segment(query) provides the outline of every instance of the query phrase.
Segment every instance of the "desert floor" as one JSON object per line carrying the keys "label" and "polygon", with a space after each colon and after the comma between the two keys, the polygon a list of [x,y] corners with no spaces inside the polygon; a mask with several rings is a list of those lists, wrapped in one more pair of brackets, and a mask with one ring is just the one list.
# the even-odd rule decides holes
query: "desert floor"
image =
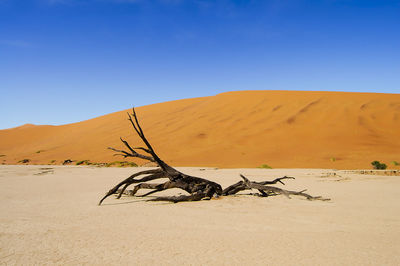
{"label": "desert floor", "polygon": [[[0,166],[0,264],[47,264],[70,265],[80,264],[99,265],[107,264],[162,265],[166,264],[197,265],[211,264],[226,265],[400,265],[400,176],[361,175],[351,171],[339,171],[323,169],[244,169],[178,168],[184,172],[217,181],[224,187],[240,180],[239,172],[254,180],[267,180],[286,175],[294,176],[297,180],[287,180],[285,188],[293,190],[308,189],[308,193],[331,198],[328,202],[307,200],[296,197],[289,199],[283,196],[261,198],[248,195],[250,191],[234,197],[224,197],[215,200],[174,204],[170,203],[147,202],[140,198],[126,197],[119,200],[112,197],[106,199],[102,206],[97,206],[98,201],[112,186],[132,173],[144,169],[134,168],[107,168],[67,166]],[[163,192],[171,196],[182,192],[178,190]]]}

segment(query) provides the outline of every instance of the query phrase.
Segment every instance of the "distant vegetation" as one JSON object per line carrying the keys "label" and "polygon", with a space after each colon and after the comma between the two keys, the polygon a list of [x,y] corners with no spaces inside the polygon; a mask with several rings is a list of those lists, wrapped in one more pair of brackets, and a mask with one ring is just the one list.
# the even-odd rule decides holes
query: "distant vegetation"
{"label": "distant vegetation", "polygon": [[387,168],[387,165],[383,163],[381,163],[378,161],[375,161],[371,162],[371,163],[374,169],[383,170]]}
{"label": "distant vegetation", "polygon": [[118,167],[135,167],[139,166],[137,164],[133,162],[123,161],[113,161],[115,162],[108,163],[104,166],[109,167],[115,166]]}
{"label": "distant vegetation", "polygon": [[89,161],[91,160],[84,160],[76,162],[76,165],[90,165],[94,164]]}
{"label": "distant vegetation", "polygon": [[50,164],[54,164],[56,161],[57,160],[52,160],[51,159]]}
{"label": "distant vegetation", "polygon": [[90,160],[82,160],[76,162],[76,165],[91,165],[107,167],[135,167],[139,166],[137,164],[133,162],[123,161],[116,161],[108,163],[102,163],[90,162]]}
{"label": "distant vegetation", "polygon": [[0,157],[5,157],[7,155],[1,154],[0,153]]}
{"label": "distant vegetation", "polygon": [[19,163],[29,163],[30,161],[30,159],[23,159],[19,161],[17,162]]}
{"label": "distant vegetation", "polygon": [[266,164],[262,164],[259,168],[268,169],[272,169],[272,167]]}
{"label": "distant vegetation", "polygon": [[65,160],[64,160],[62,164],[64,165],[69,164],[73,162],[71,159],[67,159]]}
{"label": "distant vegetation", "polygon": [[337,160],[336,157],[331,157],[330,160],[331,162],[335,162]]}
{"label": "distant vegetation", "polygon": [[392,164],[395,166],[399,166],[400,164],[400,163],[396,161],[392,161]]}
{"label": "distant vegetation", "polygon": [[43,150],[40,150],[36,151],[36,153],[40,153],[45,151]]}

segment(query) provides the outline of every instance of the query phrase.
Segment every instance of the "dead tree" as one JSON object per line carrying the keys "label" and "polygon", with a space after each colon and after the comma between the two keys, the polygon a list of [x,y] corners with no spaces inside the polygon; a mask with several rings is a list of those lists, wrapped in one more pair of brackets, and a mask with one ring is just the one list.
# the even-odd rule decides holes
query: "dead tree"
{"label": "dead tree", "polygon": [[[284,177],[278,178],[272,181],[256,182],[250,181],[242,175],[243,180],[230,186],[223,190],[220,184],[205,179],[184,174],[170,166],[160,159],[146,138],[140,125],[134,108],[131,116],[128,112],[128,119],[134,129],[145,145],[145,147],[131,147],[128,142],[120,138],[127,150],[121,150],[109,147],[109,148],[125,158],[132,157],[143,159],[157,164],[159,168],[143,171],[133,174],[115,186],[100,200],[99,205],[108,197],[114,194],[119,198],[124,194],[134,196],[139,189],[153,189],[140,197],[144,197],[154,193],[173,188],[179,188],[189,193],[189,195],[169,196],[158,197],[150,199],[150,201],[167,201],[175,203],[185,201],[197,201],[214,197],[233,195],[241,191],[249,189],[257,189],[263,197],[282,194],[288,197],[291,195],[297,195],[305,197],[310,200],[327,200],[320,197],[314,197],[304,193],[304,191],[297,192],[285,190],[268,185],[279,183],[285,184],[281,180],[288,179],[295,179],[292,177]],[[146,182],[163,178],[169,179],[162,183],[144,183]],[[126,190],[131,184],[136,184],[132,190]],[[143,154],[138,152],[142,150]]]}
{"label": "dead tree", "polygon": [[244,176],[240,175],[244,181],[240,181],[228,187],[223,190],[222,195],[226,196],[229,195],[233,195],[239,192],[245,190],[256,189],[261,193],[257,196],[265,197],[278,195],[282,194],[289,198],[290,198],[290,195],[295,195],[304,197],[310,200],[319,200],[326,201],[331,199],[323,198],[320,196],[315,197],[305,193],[303,193],[307,190],[298,191],[300,192],[295,191],[285,190],[277,187],[271,186],[267,186],[267,185],[279,183],[284,184],[282,181],[284,179],[296,179],[293,177],[289,177],[285,176],[280,178],[276,178],[275,180],[271,181],[256,182],[250,181]]}
{"label": "dead tree", "polygon": [[[129,151],[108,148],[117,152],[125,158],[128,157],[134,157],[157,163],[159,168],[152,170],[141,171],[132,175],[115,186],[100,200],[99,205],[109,196],[118,192],[118,199],[131,184],[140,183],[135,188],[135,192],[141,188],[149,188],[153,190],[144,195],[148,195],[171,188],[177,188],[182,189],[189,193],[189,195],[185,195],[166,197],[158,197],[151,200],[157,201],[169,201],[173,202],[190,201],[195,201],[205,199],[210,199],[215,195],[217,196],[222,195],[222,187],[216,183],[205,179],[184,174],[170,166],[160,159],[146,138],[140,125],[134,107],[132,115],[128,114],[128,118],[133,128],[144,143],[146,147],[131,147],[126,140],[120,139]],[[165,178],[169,179],[166,183],[154,184],[143,183],[144,182]],[[137,152],[136,150],[142,150],[146,155]],[[140,176],[145,176],[139,179],[135,179]]]}

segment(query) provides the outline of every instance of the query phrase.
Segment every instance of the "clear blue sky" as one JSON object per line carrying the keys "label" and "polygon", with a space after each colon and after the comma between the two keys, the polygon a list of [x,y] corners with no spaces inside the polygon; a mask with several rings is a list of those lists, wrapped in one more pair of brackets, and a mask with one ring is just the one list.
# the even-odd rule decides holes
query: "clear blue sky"
{"label": "clear blue sky", "polygon": [[235,1],[231,0],[212,1],[202,0],[0,0],[0,129],[17,126],[25,123],[46,124],[62,124],[80,121],[131,107],[184,98],[214,95],[221,92],[237,90],[315,90],[400,93],[400,1],[294,0]]}

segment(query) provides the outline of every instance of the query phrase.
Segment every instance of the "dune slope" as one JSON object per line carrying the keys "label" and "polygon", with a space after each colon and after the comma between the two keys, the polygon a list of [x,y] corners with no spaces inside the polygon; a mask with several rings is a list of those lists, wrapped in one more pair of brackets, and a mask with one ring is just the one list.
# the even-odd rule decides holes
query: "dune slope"
{"label": "dune slope", "polygon": [[[390,162],[395,161],[400,162],[400,94],[323,92],[269,91],[242,91],[225,93],[214,96],[181,100],[145,106],[136,109],[146,135],[162,158],[171,164],[177,166],[257,167],[265,163],[275,168],[334,168],[338,169],[361,168],[370,168],[370,161],[377,160],[387,163],[390,168],[398,168]],[[94,162],[106,162],[118,160],[107,147],[122,147],[119,139],[120,135],[134,145],[141,145],[131,129],[124,110],[89,120],[61,126],[34,126],[14,128],[0,131],[0,162],[12,164],[26,158],[32,162],[44,164],[54,160],[58,163],[66,159],[81,160],[89,159]]]}

